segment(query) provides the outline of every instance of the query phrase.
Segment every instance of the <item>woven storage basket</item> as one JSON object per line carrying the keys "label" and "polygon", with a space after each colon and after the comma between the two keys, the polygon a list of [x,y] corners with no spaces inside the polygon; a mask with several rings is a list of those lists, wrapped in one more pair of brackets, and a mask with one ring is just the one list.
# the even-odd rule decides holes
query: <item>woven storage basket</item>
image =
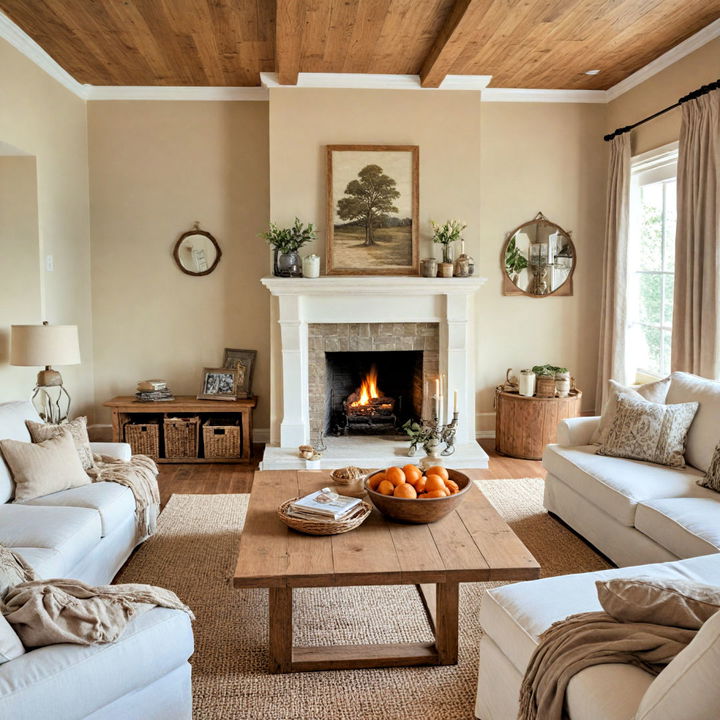
{"label": "woven storage basket", "polygon": [[373,507],[367,502],[363,501],[354,508],[350,515],[338,521],[330,520],[308,520],[287,515],[286,511],[289,505],[300,498],[296,497],[288,500],[278,507],[277,513],[280,520],[289,527],[303,533],[313,535],[331,535],[340,534],[351,531],[363,523],[371,513]]}
{"label": "woven storage basket", "polygon": [[208,459],[216,459],[237,458],[241,457],[241,438],[239,420],[217,420],[211,419],[206,421],[203,427],[204,457]]}
{"label": "woven storage basket", "polygon": [[194,458],[198,457],[200,419],[196,417],[175,417],[165,418],[163,423],[165,452],[165,458]]}
{"label": "woven storage basket", "polygon": [[543,376],[541,375],[537,377],[536,386],[536,396],[541,397],[554,397],[556,389],[554,376]]}
{"label": "woven storage basket", "polygon": [[141,423],[130,422],[125,425],[125,441],[131,445],[133,455],[139,454],[148,456],[154,459],[159,457],[160,440],[159,423],[155,422]]}

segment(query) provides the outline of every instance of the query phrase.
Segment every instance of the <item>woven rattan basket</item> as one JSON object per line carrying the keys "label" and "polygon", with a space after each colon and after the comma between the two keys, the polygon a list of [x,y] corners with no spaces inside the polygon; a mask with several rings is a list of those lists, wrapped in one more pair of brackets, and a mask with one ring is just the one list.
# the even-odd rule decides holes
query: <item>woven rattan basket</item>
{"label": "woven rattan basket", "polygon": [[171,417],[165,418],[163,423],[165,450],[165,457],[174,459],[179,458],[194,458],[198,457],[200,419],[196,417]]}
{"label": "woven rattan basket", "polygon": [[126,424],[124,429],[125,437],[125,441],[130,444],[133,455],[146,455],[154,459],[159,458],[159,449],[160,445],[159,438],[160,434],[159,427],[159,423],[155,422],[143,423],[135,423],[131,422]]}
{"label": "woven rattan basket", "polygon": [[536,396],[541,397],[555,397],[555,381],[554,376],[545,376],[541,375],[537,377],[536,384]]}
{"label": "woven rattan basket", "polygon": [[303,533],[313,535],[333,535],[348,532],[356,528],[364,522],[372,511],[372,506],[368,503],[363,501],[353,509],[350,515],[338,521],[330,520],[308,520],[289,516],[285,513],[289,505],[300,498],[296,497],[286,501],[278,508],[277,513],[281,521],[289,527]]}
{"label": "woven rattan basket", "polygon": [[209,419],[203,426],[204,457],[208,459],[218,459],[237,458],[241,457],[241,442],[239,421]]}

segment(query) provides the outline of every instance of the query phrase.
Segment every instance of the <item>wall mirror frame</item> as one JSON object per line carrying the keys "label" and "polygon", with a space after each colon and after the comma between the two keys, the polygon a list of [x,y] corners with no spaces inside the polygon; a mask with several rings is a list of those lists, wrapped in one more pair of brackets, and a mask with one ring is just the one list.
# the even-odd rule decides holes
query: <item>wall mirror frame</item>
{"label": "wall mirror frame", "polygon": [[503,296],[526,296],[536,298],[566,296],[573,296],[573,276],[577,260],[575,247],[570,233],[538,212],[533,219],[518,226],[508,234],[503,245],[500,259],[503,276]]}
{"label": "wall mirror frame", "polygon": [[193,276],[202,276],[207,275],[214,271],[220,261],[222,254],[220,247],[215,238],[208,232],[200,229],[199,222],[195,222],[192,229],[182,234],[175,243],[173,254],[176,263],[183,273]]}

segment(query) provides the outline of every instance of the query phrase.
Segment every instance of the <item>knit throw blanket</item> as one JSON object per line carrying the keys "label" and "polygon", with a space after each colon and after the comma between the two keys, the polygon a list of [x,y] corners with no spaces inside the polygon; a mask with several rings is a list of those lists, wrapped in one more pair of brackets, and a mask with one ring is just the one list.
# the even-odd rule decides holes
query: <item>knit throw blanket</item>
{"label": "knit throw blanket", "polygon": [[2,611],[26,648],[40,647],[60,643],[87,645],[115,642],[124,631],[128,623],[140,610],[155,606],[180,610],[186,612],[194,620],[193,612],[171,591],[145,584],[127,584],[92,587],[78,580],[62,579],[27,581],[7,591],[4,597]]}
{"label": "knit throw blanket", "polygon": [[160,498],[157,480],[158,470],[156,463],[149,457],[142,455],[134,455],[129,462],[110,457],[95,454],[93,458],[95,467],[87,471],[92,478],[94,482],[114,482],[127,487],[131,490],[135,498],[136,508],[135,512],[137,529],[136,538],[138,544],[156,532],[160,503]]}
{"label": "knit throw blanket", "polygon": [[552,625],[542,636],[528,666],[521,688],[519,720],[565,720],[567,716],[564,706],[566,688],[571,678],[582,670],[595,665],[613,663],[628,663],[656,675],[682,650],[691,642],[698,630],[638,622],[620,622],[602,611],[573,615]]}

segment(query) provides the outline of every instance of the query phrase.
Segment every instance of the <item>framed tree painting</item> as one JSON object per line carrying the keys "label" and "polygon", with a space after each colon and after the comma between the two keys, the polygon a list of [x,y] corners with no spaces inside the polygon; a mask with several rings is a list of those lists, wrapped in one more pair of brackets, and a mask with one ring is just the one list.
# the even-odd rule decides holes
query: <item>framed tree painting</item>
{"label": "framed tree painting", "polygon": [[419,170],[419,146],[328,145],[327,150],[327,219],[326,268],[328,274],[365,275],[417,275],[419,271],[418,244]]}

